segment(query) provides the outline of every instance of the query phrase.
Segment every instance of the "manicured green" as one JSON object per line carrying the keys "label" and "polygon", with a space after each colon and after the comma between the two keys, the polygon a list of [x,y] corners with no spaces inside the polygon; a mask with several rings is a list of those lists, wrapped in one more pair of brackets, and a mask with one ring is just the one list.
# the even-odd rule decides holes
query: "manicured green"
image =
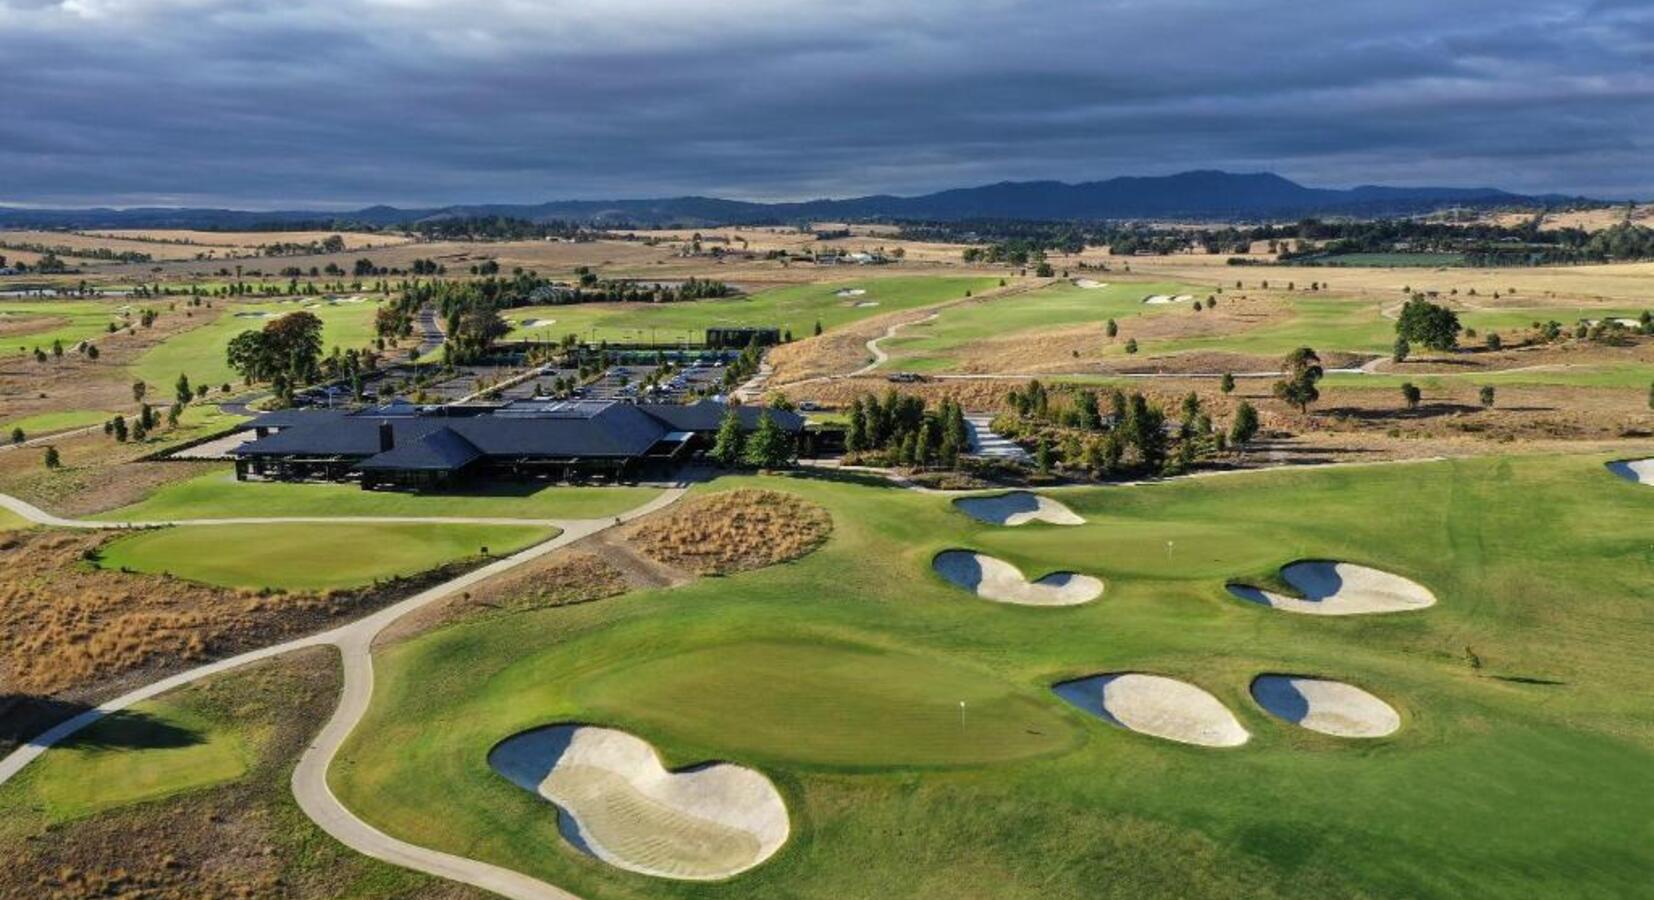
{"label": "manicured green", "polygon": [[43,413],[17,419],[0,421],[0,432],[8,436],[13,428],[22,427],[30,439],[56,432],[74,429],[97,424],[109,418],[111,414],[96,410],[69,410]]}
{"label": "manicured green", "polygon": [[[797,340],[811,335],[818,320],[825,330],[875,315],[931,305],[963,297],[968,290],[979,293],[998,285],[998,279],[978,277],[880,276],[854,277],[847,271],[845,279],[769,289],[744,297],[666,304],[590,304],[532,307],[507,310],[504,314],[520,335],[555,341],[572,332],[584,340],[681,342],[700,343],[708,327],[771,326],[791,331]],[[522,324],[529,320],[555,319],[554,324],[528,328]],[[866,294],[840,297],[839,290],[862,289]]]}
{"label": "manicured green", "polygon": [[[23,331],[0,335],[0,350],[7,354],[22,352],[31,353],[36,346],[49,353],[54,341],[61,341],[67,350],[77,342],[106,334],[109,323],[125,326],[126,320],[120,317],[120,311],[130,305],[126,300],[105,301],[85,300],[27,300],[15,298],[0,298],[0,325],[10,319],[31,322]],[[136,324],[135,311],[141,307],[140,301],[131,301],[130,306],[134,313],[132,323]]]}
{"label": "manicured green", "polygon": [[120,538],[105,546],[99,564],[107,568],[123,568],[150,573],[167,573],[182,578],[228,587],[316,590],[362,586],[381,579],[410,575],[480,553],[484,546],[493,555],[502,555],[554,536],[556,529],[527,526],[397,524],[295,524],[187,526],[148,530]]}
{"label": "manicured green", "polygon": [[216,387],[224,383],[238,383],[240,379],[225,361],[225,351],[230,341],[241,332],[260,329],[268,320],[263,315],[304,310],[318,316],[324,323],[323,340],[325,353],[337,346],[344,349],[365,347],[373,342],[376,302],[331,303],[315,298],[301,298],[275,302],[235,303],[221,298],[213,300],[213,309],[197,308],[191,311],[198,316],[216,316],[210,323],[175,336],[144,353],[133,367],[135,376],[155,386],[170,388],[182,372],[195,384],[208,384]]}
{"label": "manicured green", "polygon": [[[760,760],[830,766],[953,765],[997,762],[1061,750],[1077,743],[1078,731],[1041,698],[986,675],[933,658],[859,645],[817,640],[759,640],[707,646],[602,673],[576,686],[577,700],[607,721],[632,722],[649,731],[662,731]],[[966,704],[963,717],[955,706]]]}
{"label": "manicured green", "polygon": [[[879,345],[893,358],[882,367],[891,370],[926,371],[951,369],[958,361],[954,353],[960,346],[977,341],[1087,324],[1097,325],[1099,346],[1109,343],[1101,328],[1110,317],[1123,323],[1132,317],[1185,313],[1190,304],[1148,305],[1142,302],[1146,296],[1190,294],[1203,299],[1210,290],[1176,283],[1115,282],[1104,288],[1081,288],[1067,282],[1059,282],[1035,292],[946,309],[933,321],[912,324]],[[1124,346],[1124,332],[1115,343]]]}
{"label": "manicured green", "polygon": [[353,484],[305,484],[274,482],[237,482],[231,470],[220,469],[183,482],[169,484],[138,504],[98,514],[97,518],[113,521],[163,521],[206,518],[367,516],[548,519],[609,517],[644,504],[659,494],[658,489],[639,487],[540,486],[502,483],[477,485],[450,493],[424,493],[365,491]]}
{"label": "manicured green", "polygon": [[187,697],[174,697],[146,702],[100,722],[40,760],[29,781],[32,802],[41,806],[53,821],[67,820],[237,779],[245,773],[254,758],[249,735],[239,732],[232,722],[212,719],[193,709]]}
{"label": "manicured green", "polygon": [[[768,897],[970,896],[1019,897],[1588,897],[1641,895],[1654,860],[1646,798],[1654,795],[1654,715],[1647,648],[1654,639],[1654,490],[1612,477],[1599,456],[1495,458],[1215,476],[1142,486],[1058,490],[1088,525],[993,528],[954,511],[948,498],[874,485],[802,478],[719,480],[712,489],[756,484],[796,492],[831,509],[835,532],[826,547],[790,565],[586,604],[483,618],[441,629],[379,653],[374,705],[333,768],[332,785],[352,811],[395,836],[521,869],[590,897]],[[673,766],[720,758],[756,766],[779,785],[791,810],[793,835],[775,859],[725,884],[678,883],[625,874],[576,852],[559,836],[554,810],[488,769],[487,749],[513,732],[561,720],[616,725],[651,741]],[[1193,748],[1123,731],[1069,708],[1047,692],[1064,677],[1141,670],[1183,678],[1214,692],[1254,736],[1233,751]],[[1292,615],[1232,599],[1226,580],[1264,578],[1296,558],[1363,562],[1422,581],[1441,601],[1422,613],[1339,619]],[[1344,678],[1391,701],[1405,722],[1394,737],[1360,742],[1317,735],[1268,716],[1248,696],[1250,679],[1268,671]],[[1031,577],[1061,568],[1095,573],[1108,583],[1099,602],[1067,609],[1009,608],[960,592],[930,572],[930,557],[945,547],[975,548],[1014,562]],[[988,747],[956,755],[935,729],[967,699],[965,733]],[[1039,752],[986,756],[1020,727]],[[1015,701],[980,709],[969,691]]]}

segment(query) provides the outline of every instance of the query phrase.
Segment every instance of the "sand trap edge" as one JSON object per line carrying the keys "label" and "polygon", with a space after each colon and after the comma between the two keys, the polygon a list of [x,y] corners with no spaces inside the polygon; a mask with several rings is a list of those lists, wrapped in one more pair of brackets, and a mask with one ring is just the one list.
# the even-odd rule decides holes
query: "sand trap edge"
{"label": "sand trap edge", "polygon": [[[653,742],[625,730],[583,721],[560,721],[521,730],[506,736],[489,747],[484,759],[490,771],[555,810],[559,835],[577,852],[622,870],[663,879],[693,882],[726,881],[765,863],[783,848],[792,837],[792,811],[781,792],[770,778],[758,769],[725,760],[706,760],[673,769],[666,766]],[[726,766],[740,771],[765,787],[776,802],[781,815],[780,829],[768,840],[754,835],[760,846],[760,852],[754,860],[741,867],[718,873],[686,874],[659,870],[627,859],[589,842],[575,813],[560,802],[545,795],[539,788],[556,766],[549,766],[532,787],[519,781],[496,763],[496,754],[506,745],[523,738],[555,731],[577,732],[583,729],[610,732],[636,742],[646,748],[656,770],[668,778],[687,776]],[[739,827],[726,823],[715,823],[731,828]],[[705,818],[685,814],[688,818]]]}
{"label": "sand trap edge", "polygon": [[[949,548],[932,555],[931,571],[952,586],[986,600],[1006,605],[1039,608],[1058,608],[1084,605],[1100,599],[1106,590],[1105,582],[1095,576],[1066,570],[1052,572],[1030,581],[1021,569],[1008,561],[977,551],[961,548]],[[974,585],[964,583],[963,566],[976,565],[978,578]],[[1011,579],[1014,575],[1015,584],[997,584]],[[1048,595],[1049,599],[1037,599],[1042,595]]]}
{"label": "sand trap edge", "polygon": [[[1150,738],[1207,749],[1234,749],[1249,743],[1252,736],[1232,710],[1212,693],[1190,682],[1168,676],[1139,671],[1099,672],[1098,673],[1059,681],[1051,685],[1052,692],[1066,703],[1115,727]],[[1189,692],[1201,702],[1210,701],[1225,721],[1207,723],[1225,733],[1211,739],[1203,739],[1189,735],[1176,735],[1164,730],[1130,726],[1104,705],[1101,690],[1104,682],[1111,682],[1131,676],[1169,683],[1175,689]],[[1095,697],[1085,690],[1093,683],[1098,685]]]}
{"label": "sand trap edge", "polygon": [[[1280,566],[1276,573],[1280,586],[1265,588],[1239,578],[1225,581],[1225,591],[1232,597],[1251,605],[1277,611],[1335,617],[1362,615],[1384,615],[1422,611],[1436,605],[1441,601],[1429,587],[1406,576],[1370,565],[1343,560],[1313,557],[1293,560]],[[1327,597],[1335,596],[1336,592],[1317,600],[1292,581],[1289,570],[1313,568],[1317,566],[1346,566],[1364,573],[1372,573],[1383,579],[1395,580],[1418,591],[1428,602],[1404,604],[1385,609],[1349,609],[1343,604],[1324,606]]]}
{"label": "sand trap edge", "polygon": [[[1405,724],[1402,715],[1394,704],[1361,686],[1333,677],[1300,673],[1266,672],[1254,676],[1246,690],[1256,706],[1267,714],[1289,724],[1321,734],[1342,739],[1373,740],[1393,736]],[[1293,711],[1273,703],[1260,694],[1260,685],[1280,685],[1288,689],[1287,682],[1302,682],[1332,686],[1334,691],[1347,690],[1353,695],[1347,699],[1367,706],[1362,712],[1371,717],[1358,729],[1341,728],[1332,723],[1322,722],[1311,725],[1310,720],[1316,716],[1315,700],[1305,696],[1302,690],[1297,690],[1297,695],[1305,701],[1303,713],[1294,717]]]}

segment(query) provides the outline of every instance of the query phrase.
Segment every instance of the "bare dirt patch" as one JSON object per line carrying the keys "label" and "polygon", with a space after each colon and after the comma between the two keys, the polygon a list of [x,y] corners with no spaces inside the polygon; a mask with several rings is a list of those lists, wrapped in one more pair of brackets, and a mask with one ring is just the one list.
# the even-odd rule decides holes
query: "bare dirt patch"
{"label": "bare dirt patch", "polygon": [[700,497],[632,529],[626,536],[638,550],[650,558],[702,575],[724,575],[761,568],[801,557],[818,548],[830,534],[833,522],[825,509],[791,494],[769,490],[740,489]]}

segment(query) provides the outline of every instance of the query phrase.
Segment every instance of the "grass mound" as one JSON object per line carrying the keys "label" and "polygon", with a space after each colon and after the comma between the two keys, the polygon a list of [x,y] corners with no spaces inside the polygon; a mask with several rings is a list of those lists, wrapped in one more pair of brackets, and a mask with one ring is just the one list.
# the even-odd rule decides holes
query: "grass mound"
{"label": "grass mound", "polygon": [[666,515],[641,524],[628,535],[632,543],[650,558],[703,575],[724,575],[758,569],[801,557],[817,549],[832,532],[832,519],[825,509],[790,493],[758,489],[739,489],[700,497]]}

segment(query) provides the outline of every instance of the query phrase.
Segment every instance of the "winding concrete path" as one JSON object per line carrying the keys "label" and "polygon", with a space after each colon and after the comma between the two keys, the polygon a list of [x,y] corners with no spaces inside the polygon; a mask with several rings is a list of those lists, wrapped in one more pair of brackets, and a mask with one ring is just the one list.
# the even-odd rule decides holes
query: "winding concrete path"
{"label": "winding concrete path", "polygon": [[[248,652],[178,673],[105,702],[46,731],[0,760],[0,785],[5,783],[48,749],[106,716],[166,692],[239,667],[305,648],[330,645],[339,649],[345,676],[337,710],[298,761],[292,780],[294,795],[302,810],[321,828],[352,849],[390,863],[478,887],[517,900],[577,900],[576,895],[520,873],[494,865],[424,848],[393,838],[357,818],[333,794],[327,782],[327,770],[345,740],[367,712],[373,692],[372,643],[384,629],[403,616],[589,536],[665,508],[683,497],[688,488],[674,487],[642,505],[615,517],[541,521],[562,530],[556,537],[431,588],[356,621],[331,630]],[[161,523],[94,522],[58,518],[15,498],[0,494],[0,505],[42,524],[70,527],[116,528],[145,527]],[[230,522],[351,521],[400,521],[395,519],[243,520],[193,520],[200,525]],[[419,521],[488,521],[415,519]]]}

